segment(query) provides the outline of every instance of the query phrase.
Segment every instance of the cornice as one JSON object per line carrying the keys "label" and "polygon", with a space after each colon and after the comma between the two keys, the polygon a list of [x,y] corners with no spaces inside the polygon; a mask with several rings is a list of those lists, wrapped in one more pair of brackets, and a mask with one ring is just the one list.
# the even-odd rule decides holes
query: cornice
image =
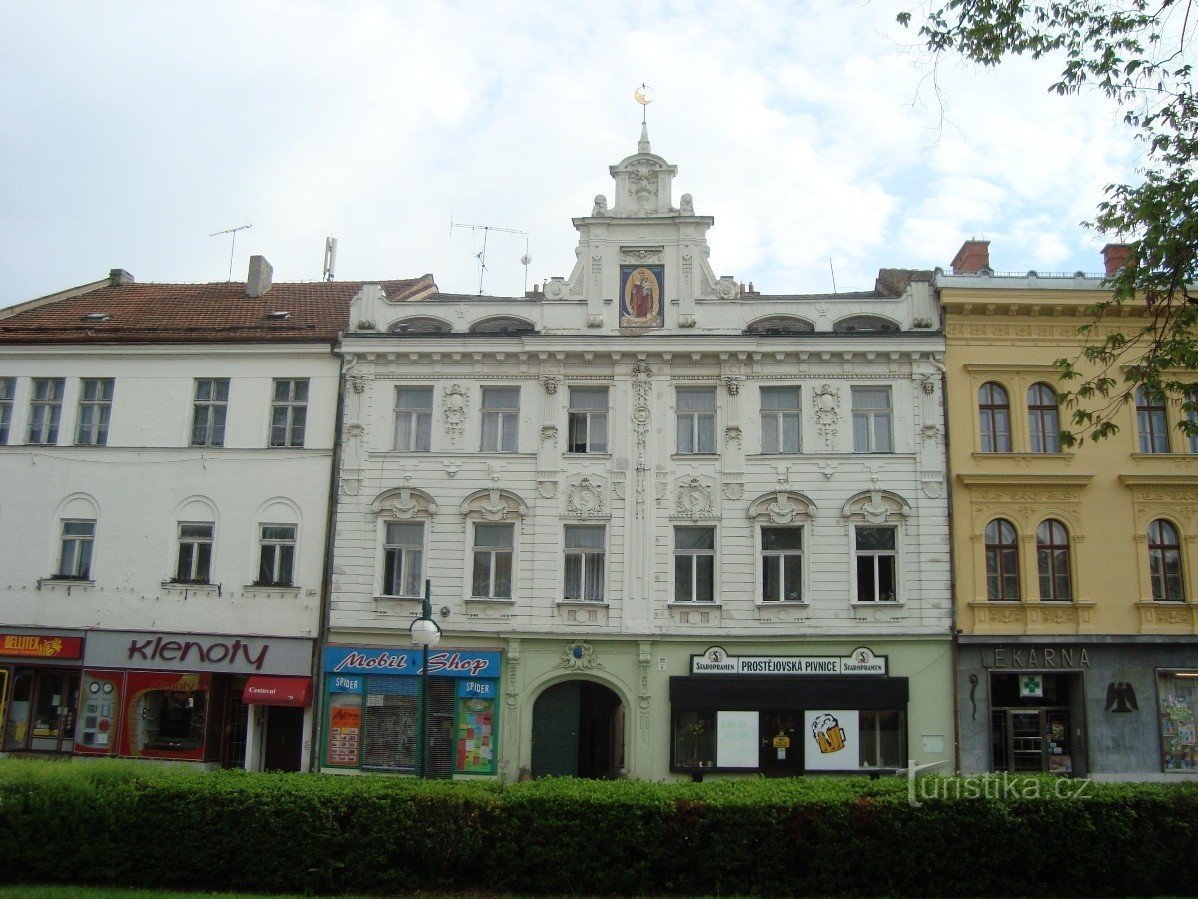
{"label": "cornice", "polygon": [[1141,489],[1170,488],[1183,487],[1198,488],[1198,474],[1145,474],[1139,475],[1132,474],[1117,476],[1120,483],[1132,490]]}
{"label": "cornice", "polygon": [[960,473],[955,476],[961,484],[971,487],[1007,487],[1016,486],[1033,488],[1037,487],[1050,488],[1084,488],[1093,480],[1093,474],[1063,474],[1041,473],[1007,474],[970,474]]}

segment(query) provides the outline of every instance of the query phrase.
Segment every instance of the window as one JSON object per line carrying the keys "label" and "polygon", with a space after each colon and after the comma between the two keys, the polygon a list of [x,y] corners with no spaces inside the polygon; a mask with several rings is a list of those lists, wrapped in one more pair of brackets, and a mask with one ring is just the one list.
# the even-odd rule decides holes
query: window
{"label": "window", "polygon": [[1030,448],[1032,453],[1060,453],[1059,434],[1060,430],[1058,409],[1055,392],[1047,384],[1037,383],[1029,387],[1028,398],[1029,432],[1031,444]]}
{"label": "window", "polygon": [[32,382],[32,392],[28,438],[28,444],[53,445],[57,443],[62,403],[66,379],[34,378]]}
{"label": "window", "polygon": [[106,446],[114,385],[113,379],[82,379],[75,444],[83,446]]}
{"label": "window", "polygon": [[275,379],[271,413],[271,424],[270,447],[302,447],[304,444],[309,383],[308,379]]}
{"label": "window", "polygon": [[796,387],[761,387],[761,403],[762,453],[771,454],[787,453],[792,454],[799,452],[800,438],[800,388]]}
{"label": "window", "polygon": [[474,525],[474,541],[472,587],[471,597],[478,598],[510,600],[512,595],[513,550],[514,528],[513,524],[479,524]]}
{"label": "window", "polygon": [[981,451],[987,453],[1008,453],[1012,451],[1009,400],[1005,388],[994,382],[987,382],[979,389],[979,416],[981,439]]}
{"label": "window", "polygon": [[567,601],[589,601],[602,602],[604,597],[605,528],[601,526],[565,526],[565,569],[563,598]]}
{"label": "window", "polygon": [[1177,531],[1172,524],[1162,519],[1157,519],[1150,524],[1148,534],[1150,573],[1153,601],[1185,601],[1182,578],[1180,552],[1180,544]]}
{"label": "window", "polygon": [[835,322],[832,330],[837,333],[896,333],[900,330],[898,324],[892,321],[876,316],[861,315],[849,317]]}
{"label": "window", "polygon": [[8,443],[15,394],[16,378],[0,378],[0,446]]}
{"label": "window", "polygon": [[1139,449],[1141,453],[1166,453],[1170,452],[1165,399],[1159,392],[1152,392],[1144,387],[1139,387],[1135,393],[1137,420],[1139,435]]}
{"label": "window", "polygon": [[1009,521],[997,518],[988,524],[984,533],[987,588],[987,599],[993,601],[1019,601],[1020,597],[1018,567],[1018,559],[1016,531]]}
{"label": "window", "polygon": [[229,379],[196,379],[194,408],[191,446],[223,446],[229,389]]}
{"label": "window", "polygon": [[294,586],[294,567],[296,544],[296,525],[262,524],[260,528],[260,560],[258,576],[255,585],[262,586],[289,587]]}
{"label": "window", "polygon": [[421,593],[424,527],[422,523],[404,523],[390,522],[386,524],[384,552],[383,594],[390,596],[420,597]]}
{"label": "window", "polygon": [[715,427],[716,393],[715,388],[677,388],[677,453],[682,454],[714,454],[716,450]]}
{"label": "window", "polygon": [[674,602],[714,602],[715,544],[715,529],[708,527],[676,527],[674,556],[675,576]]}
{"label": "window", "polygon": [[90,575],[95,529],[95,520],[63,520],[62,525],[62,533],[59,565],[56,577],[66,579],[88,580]]}
{"label": "window", "polygon": [[860,767],[865,768],[899,768],[906,764],[907,756],[904,745],[906,730],[903,711],[898,710],[860,710],[859,715]]}
{"label": "window", "polygon": [[856,602],[892,602],[897,600],[897,563],[896,528],[887,526],[856,526],[855,532]]}
{"label": "window", "polygon": [[395,423],[395,450],[406,452],[428,452],[431,448],[433,387],[396,387]]}
{"label": "window", "polygon": [[1198,670],[1157,671],[1157,693],[1159,700],[1159,728],[1162,753],[1162,771],[1198,772],[1198,754],[1195,743],[1195,730],[1198,719]]}
{"label": "window", "polygon": [[195,522],[180,522],[178,526],[178,559],[174,581],[181,583],[191,583],[206,584],[210,582],[211,557],[215,526],[211,523]]}
{"label": "window", "polygon": [[572,388],[570,390],[568,418],[569,453],[607,453],[608,388]]}
{"label": "window", "polygon": [[1068,532],[1060,521],[1050,519],[1041,523],[1037,530],[1037,550],[1040,597],[1041,601],[1072,601],[1070,554]]}
{"label": "window", "polygon": [[[1188,449],[1191,454],[1198,453],[1198,388],[1191,388],[1184,397],[1184,401],[1194,407],[1185,411],[1186,422],[1193,429],[1188,436]],[[0,407],[0,443],[4,442],[3,433],[5,429],[3,422],[3,409]],[[2,394],[2,387],[0,387],[0,394]]]}
{"label": "window", "polygon": [[716,758],[717,714],[715,709],[695,710],[687,710],[675,709],[673,716],[673,767],[678,768],[690,767],[697,768],[714,768]]}
{"label": "window", "polygon": [[762,590],[761,601],[766,602],[802,602],[802,529],[797,527],[761,527],[762,560]]}
{"label": "window", "polygon": [[198,749],[204,745],[207,690],[151,690],[145,692],[139,700],[142,708],[140,741],[141,748],[149,750],[177,750]]}
{"label": "window", "polygon": [[891,396],[889,387],[851,387],[852,401],[854,453],[893,453]]}
{"label": "window", "polygon": [[518,387],[482,387],[482,432],[481,451],[517,453],[517,444],[519,409],[519,395],[520,391]]}

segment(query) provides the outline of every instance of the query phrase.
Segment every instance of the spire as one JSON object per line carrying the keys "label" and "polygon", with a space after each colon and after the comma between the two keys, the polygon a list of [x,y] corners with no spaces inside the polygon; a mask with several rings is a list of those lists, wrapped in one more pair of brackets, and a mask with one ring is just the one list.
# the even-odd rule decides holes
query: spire
{"label": "spire", "polygon": [[656,98],[653,90],[643,83],[634,93],[635,101],[642,106],[642,129],[637,152],[644,154],[651,153],[650,144],[647,129],[647,106]]}
{"label": "spire", "polygon": [[638,153],[650,153],[651,151],[649,138],[647,130],[647,123],[642,122],[642,127],[640,139],[638,145]]}

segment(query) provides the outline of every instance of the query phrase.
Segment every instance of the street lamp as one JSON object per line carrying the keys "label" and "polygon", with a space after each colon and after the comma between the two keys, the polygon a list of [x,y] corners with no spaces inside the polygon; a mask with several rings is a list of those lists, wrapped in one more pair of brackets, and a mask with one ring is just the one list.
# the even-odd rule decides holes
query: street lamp
{"label": "street lamp", "polygon": [[442,629],[432,617],[431,600],[431,579],[426,579],[420,616],[413,621],[409,628],[413,646],[421,646],[423,650],[420,691],[421,697],[419,766],[418,775],[423,778],[428,776],[427,758],[429,741],[427,728],[428,708],[428,653],[430,646],[436,646],[440,639]]}

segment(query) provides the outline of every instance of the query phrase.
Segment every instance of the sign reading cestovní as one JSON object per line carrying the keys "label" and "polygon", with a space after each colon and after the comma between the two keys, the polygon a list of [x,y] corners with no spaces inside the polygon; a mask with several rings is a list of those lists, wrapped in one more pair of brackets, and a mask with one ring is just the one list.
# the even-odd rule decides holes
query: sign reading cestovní
{"label": "sign reading cestovn\u00ed", "polygon": [[888,657],[875,655],[868,647],[859,647],[846,656],[732,656],[719,646],[710,648],[702,654],[691,656],[691,673],[697,675],[708,674],[731,675],[888,675]]}

